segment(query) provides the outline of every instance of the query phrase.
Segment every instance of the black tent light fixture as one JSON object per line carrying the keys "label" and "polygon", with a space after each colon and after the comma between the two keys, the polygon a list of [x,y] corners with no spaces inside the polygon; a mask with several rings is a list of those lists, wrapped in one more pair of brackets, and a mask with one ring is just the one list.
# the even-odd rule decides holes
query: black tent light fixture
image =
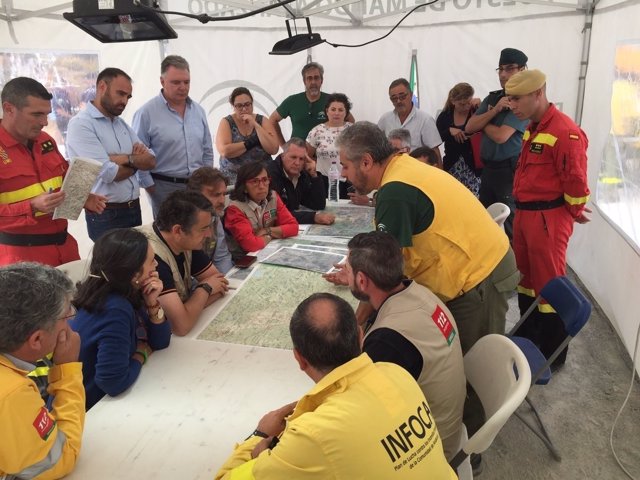
{"label": "black tent light fixture", "polygon": [[64,18],[83,30],[90,35],[103,43],[128,42],[170,39],[177,38],[177,34],[168,23],[164,15],[159,11],[157,2],[152,0],[73,0],[73,13],[63,13]]}
{"label": "black tent light fixture", "polygon": [[310,21],[308,17],[303,17],[306,22],[307,28],[307,33],[297,33],[296,23],[296,18],[292,19],[294,23],[294,28],[297,34],[293,36],[289,19],[286,20],[286,24],[288,35],[288,37],[275,43],[272,49],[269,53],[271,55],[290,55],[307,49],[325,42],[318,33],[312,33]]}
{"label": "black tent light fixture", "polygon": [[[292,17],[286,20],[288,37],[275,43],[269,55],[290,55],[324,43],[336,47],[345,47],[358,48],[382,40],[388,36],[414,11],[435,3],[441,0],[431,0],[416,5],[405,14],[388,33],[382,36],[360,44],[350,45],[332,43],[321,38],[320,34],[312,33],[309,17],[296,17],[286,5],[297,0],[279,0],[260,8],[237,15],[213,17],[207,14],[192,14],[181,12],[160,10],[158,0],[73,0],[73,13],[63,12],[64,18],[103,43],[174,39],[178,37],[164,15],[178,15],[195,19],[202,23],[237,20],[250,17],[283,6]],[[307,33],[297,33],[296,20],[306,20]],[[294,24],[295,35],[292,34],[290,21]]]}

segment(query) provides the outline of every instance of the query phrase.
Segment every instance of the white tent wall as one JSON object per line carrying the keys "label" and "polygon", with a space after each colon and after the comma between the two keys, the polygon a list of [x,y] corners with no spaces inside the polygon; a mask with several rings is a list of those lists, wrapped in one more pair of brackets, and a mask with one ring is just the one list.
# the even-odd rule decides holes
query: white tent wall
{"label": "white tent wall", "polygon": [[[495,69],[500,50],[507,46],[519,48],[528,54],[530,68],[539,68],[547,73],[549,99],[562,104],[562,109],[572,117],[576,107],[584,15],[579,11],[555,8],[541,14],[540,5],[524,5],[505,1],[503,7],[478,3],[464,11],[458,11],[447,2],[445,11],[436,14],[429,10],[409,19],[386,40],[361,48],[353,49],[320,45],[312,49],[312,58],[326,66],[324,91],[342,91],[352,99],[355,118],[375,121],[392,106],[387,99],[387,87],[391,80],[401,76],[408,77],[412,50],[418,50],[421,107],[433,115],[442,107],[449,88],[459,81],[471,82],[480,98],[499,86]],[[214,136],[220,119],[231,111],[226,99],[231,89],[241,83],[248,84],[255,96],[257,111],[268,115],[285,96],[303,90],[299,71],[306,59],[305,53],[281,57],[267,55],[273,44],[285,36],[284,19],[257,17],[237,23],[219,23],[202,26],[194,20],[182,20],[174,25],[180,37],[165,44],[166,52],[185,56],[191,62],[193,98],[201,102],[207,111],[211,129]],[[594,208],[593,221],[585,226],[577,226],[569,248],[569,262],[607,314],[629,350],[633,347],[640,306],[640,297],[630,290],[640,281],[640,257]],[[127,71],[134,79],[134,95],[123,117],[129,121],[137,108],[159,90],[160,44],[156,42],[103,45],[62,19],[29,18],[12,24],[20,44],[14,43],[6,24],[0,21],[0,49],[49,50],[100,52],[100,68],[115,66]],[[637,20],[640,16],[640,4],[629,1],[619,8],[612,8],[613,1],[602,1],[595,17],[582,127],[590,138],[589,184],[593,193],[610,121],[610,96],[616,42],[637,36]],[[313,31],[336,43],[360,43],[384,34],[401,16],[397,15],[380,20],[385,26],[343,27],[334,21],[312,17]],[[83,243],[82,252],[85,256],[91,245]],[[290,130],[286,120],[282,125],[286,136]],[[76,222],[73,231],[81,231],[81,222]]]}
{"label": "white tent wall", "polygon": [[[640,254],[621,236],[598,210],[594,207],[591,224],[576,226],[570,245],[568,259],[570,264],[598,302],[619,334],[629,353],[633,353],[640,316],[640,297],[637,292],[640,281]],[[609,6],[600,5],[594,18],[589,70],[587,77],[582,127],[589,135],[589,175],[593,201],[595,201],[595,189],[605,145],[611,126],[611,95],[614,76],[614,61],[617,42],[639,39],[638,22],[640,15],[640,4],[636,2],[625,2],[617,7],[608,1]]]}

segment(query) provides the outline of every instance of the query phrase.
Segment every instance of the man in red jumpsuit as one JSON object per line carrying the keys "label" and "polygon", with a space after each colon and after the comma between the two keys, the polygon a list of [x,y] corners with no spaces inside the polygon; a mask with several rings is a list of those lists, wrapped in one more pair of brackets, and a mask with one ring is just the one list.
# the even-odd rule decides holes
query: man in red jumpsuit
{"label": "man in red jumpsuit", "polygon": [[[518,288],[520,309],[522,313],[529,307],[544,285],[553,278],[566,273],[566,250],[575,222],[586,223],[590,219],[584,214],[591,212],[586,206],[589,196],[586,153],[588,142],[585,134],[569,117],[558,110],[546,97],[546,76],[538,70],[522,71],[511,77],[505,87],[513,113],[520,119],[527,119],[531,121],[524,133],[522,151],[519,158],[515,174],[513,192],[516,203],[513,244],[517,265],[523,277]],[[553,309],[543,302],[521,327],[518,334],[529,338],[536,343],[547,358],[554,352],[566,336],[562,322]],[[566,348],[553,364],[557,367],[565,363]]]}
{"label": "man in red jumpsuit", "polygon": [[[52,220],[53,210],[62,203],[65,194],[59,190],[69,165],[59,152],[54,139],[41,130],[48,124],[47,117],[51,111],[51,95],[42,84],[30,78],[18,77],[7,82],[0,95],[3,111],[3,117],[0,123],[0,266],[22,261],[33,261],[54,266],[79,259],[77,242],[67,231],[67,221],[63,219]],[[106,198],[91,194],[84,207],[101,214]]]}

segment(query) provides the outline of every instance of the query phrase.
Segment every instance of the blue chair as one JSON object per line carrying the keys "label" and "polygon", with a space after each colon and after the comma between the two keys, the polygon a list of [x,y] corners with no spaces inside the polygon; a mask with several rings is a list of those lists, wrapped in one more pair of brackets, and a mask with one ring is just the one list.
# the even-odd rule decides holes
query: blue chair
{"label": "blue chair", "polygon": [[[592,307],[591,303],[581,291],[565,276],[559,276],[549,281],[541,290],[540,294],[507,336],[520,348],[525,355],[531,369],[531,385],[548,385],[552,375],[550,366],[558,356],[583,327],[589,319]],[[567,337],[547,360],[537,346],[527,338],[513,336],[513,334],[535,309],[543,298],[556,312],[564,324]],[[526,399],[537,422],[537,427],[518,412],[514,413],[530,430],[540,438],[556,460],[560,461],[561,457],[559,452],[552,442],[539,414],[528,396]]]}

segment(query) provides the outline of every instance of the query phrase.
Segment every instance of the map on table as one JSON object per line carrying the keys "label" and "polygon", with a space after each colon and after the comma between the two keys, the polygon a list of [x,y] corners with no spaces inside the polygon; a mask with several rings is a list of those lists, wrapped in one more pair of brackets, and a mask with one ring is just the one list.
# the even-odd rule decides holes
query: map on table
{"label": "map on table", "polygon": [[292,348],[289,332],[289,321],[295,309],[301,301],[316,292],[329,292],[344,298],[355,308],[358,303],[347,287],[337,287],[324,280],[319,273],[266,264],[261,264],[254,267],[252,274],[211,323],[199,335],[198,339],[229,343],[288,349]]}
{"label": "map on table", "polygon": [[304,236],[313,236],[352,237],[359,233],[371,231],[374,229],[374,208],[369,207],[347,206],[332,206],[325,209],[324,212],[333,213],[336,217],[334,224],[330,225],[322,225],[316,224],[312,225],[304,232]]}
{"label": "map on table", "polygon": [[318,249],[310,249],[286,247],[282,247],[261,262],[264,263],[283,266],[320,273],[327,273],[333,270],[335,264],[343,262],[346,258],[345,254],[333,253],[329,251],[322,251]]}

